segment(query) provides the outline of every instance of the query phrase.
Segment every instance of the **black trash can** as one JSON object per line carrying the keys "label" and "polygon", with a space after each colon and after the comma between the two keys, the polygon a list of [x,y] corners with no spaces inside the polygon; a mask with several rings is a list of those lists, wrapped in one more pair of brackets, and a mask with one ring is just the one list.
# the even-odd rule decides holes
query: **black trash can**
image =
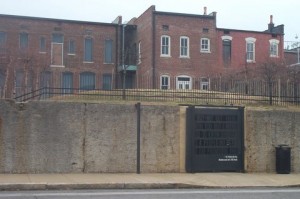
{"label": "black trash can", "polygon": [[287,145],[278,145],[278,147],[276,147],[276,172],[279,174],[289,174],[291,169],[291,148]]}

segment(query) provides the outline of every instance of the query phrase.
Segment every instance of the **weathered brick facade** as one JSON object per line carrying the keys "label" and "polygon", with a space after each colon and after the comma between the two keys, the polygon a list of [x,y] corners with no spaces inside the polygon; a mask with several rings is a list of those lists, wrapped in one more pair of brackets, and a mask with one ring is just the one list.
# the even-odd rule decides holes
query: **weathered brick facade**
{"label": "weathered brick facade", "polygon": [[10,98],[45,86],[90,89],[109,89],[122,87],[122,74],[126,73],[126,88],[191,89],[208,89],[210,78],[241,70],[246,66],[253,67],[270,60],[278,62],[284,62],[283,49],[283,25],[275,27],[271,19],[265,32],[223,29],[216,27],[216,13],[207,14],[205,7],[203,15],[173,13],[156,11],[155,6],[151,6],[137,18],[134,18],[126,24],[122,24],[122,20],[120,16],[112,23],[99,23],[15,16],[0,15],[0,96]]}

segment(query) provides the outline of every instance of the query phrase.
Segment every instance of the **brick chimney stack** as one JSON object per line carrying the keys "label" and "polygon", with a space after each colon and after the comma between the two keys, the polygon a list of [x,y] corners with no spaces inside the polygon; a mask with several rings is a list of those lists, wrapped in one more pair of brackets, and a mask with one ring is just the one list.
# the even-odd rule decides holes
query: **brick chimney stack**
{"label": "brick chimney stack", "polygon": [[207,7],[204,7],[204,15],[207,15]]}
{"label": "brick chimney stack", "polygon": [[270,15],[270,23],[268,25],[268,30],[269,32],[273,32],[274,25],[273,20],[273,15]]}

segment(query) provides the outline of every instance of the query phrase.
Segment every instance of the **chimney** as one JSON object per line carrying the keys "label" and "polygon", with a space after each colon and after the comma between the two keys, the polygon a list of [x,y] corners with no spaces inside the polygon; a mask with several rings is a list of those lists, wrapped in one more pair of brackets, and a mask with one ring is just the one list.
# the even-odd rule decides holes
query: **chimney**
{"label": "chimney", "polygon": [[270,23],[268,25],[268,30],[269,32],[273,32],[274,25],[273,20],[273,15],[270,15]]}
{"label": "chimney", "polygon": [[204,7],[204,15],[207,15],[207,7]]}

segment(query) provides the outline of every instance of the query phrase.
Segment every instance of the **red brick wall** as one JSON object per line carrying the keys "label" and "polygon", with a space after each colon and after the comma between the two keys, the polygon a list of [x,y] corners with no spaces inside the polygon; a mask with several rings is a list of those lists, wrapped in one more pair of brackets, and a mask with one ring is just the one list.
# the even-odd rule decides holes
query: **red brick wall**
{"label": "red brick wall", "polygon": [[[9,66],[9,75],[7,84],[9,87],[6,92],[6,97],[12,97],[15,76],[14,71],[21,69],[25,72],[27,71],[29,67],[34,71],[34,89],[39,88],[39,75],[42,70],[49,70],[56,74],[53,78],[55,82],[54,86],[60,86],[61,73],[65,71],[73,72],[73,78],[74,88],[79,87],[79,73],[85,71],[94,72],[96,75],[96,88],[102,88],[102,74],[107,73],[115,73],[116,66],[118,61],[116,53],[117,51],[117,25],[113,24],[109,24],[82,22],[59,20],[42,19],[38,18],[16,17],[1,15],[0,18],[0,31],[6,32],[7,35],[6,48],[9,52],[11,64],[1,64],[2,70],[6,71]],[[63,57],[64,67],[55,68],[50,66],[51,60],[51,47],[52,33],[60,33],[64,35],[64,44],[63,49],[64,53]],[[93,40],[93,63],[84,63],[84,40],[85,36],[90,36]],[[110,39],[113,40],[113,64],[104,64],[104,48],[106,39]],[[19,49],[19,32],[27,32],[29,36],[29,42],[28,51],[22,53]],[[69,39],[75,40],[75,55],[68,55]],[[40,37],[44,37],[46,40],[46,52],[41,54],[39,48],[40,42]],[[26,57],[29,58],[29,62],[25,64],[22,60]]]}

